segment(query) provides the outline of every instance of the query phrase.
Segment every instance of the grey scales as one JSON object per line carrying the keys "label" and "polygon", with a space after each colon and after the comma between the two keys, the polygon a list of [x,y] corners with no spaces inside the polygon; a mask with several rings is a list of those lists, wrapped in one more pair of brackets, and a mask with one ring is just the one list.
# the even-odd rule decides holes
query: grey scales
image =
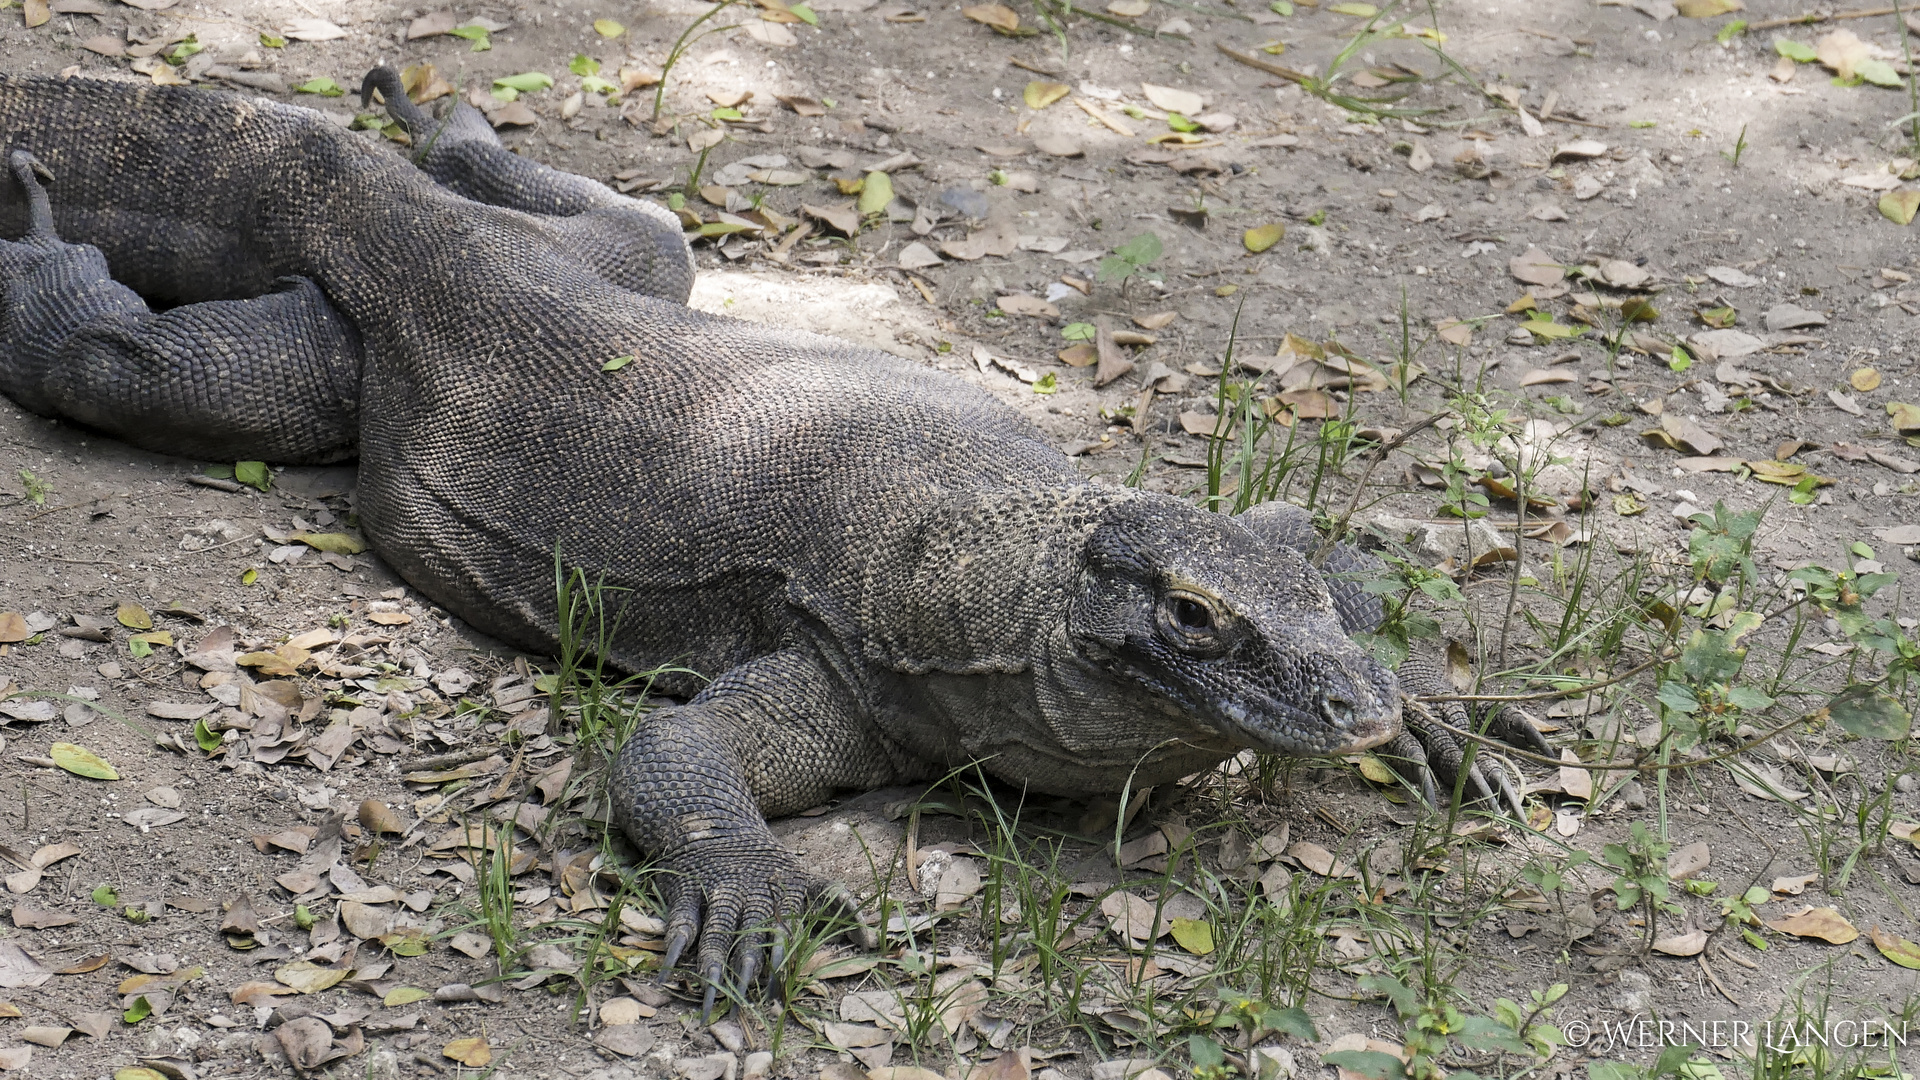
{"label": "grey scales", "polygon": [[[402,578],[479,630],[526,650],[552,653],[559,638],[555,556],[621,595],[625,611],[604,658],[629,671],[676,668],[655,686],[677,702],[652,711],[620,751],[609,779],[615,822],[665,867],[669,968],[690,948],[708,986],[779,966],[779,924],[829,888],[774,841],[765,819],[814,806],[834,792],[923,779],[969,763],[1035,792],[1084,797],[1173,781],[1248,750],[1307,756],[1383,747],[1430,798],[1459,775],[1463,746],[1443,729],[1403,717],[1402,692],[1444,688],[1430,659],[1389,670],[1347,635],[1377,628],[1382,608],[1348,573],[1375,570],[1374,556],[1341,544],[1320,571],[1304,555],[1320,542],[1304,509],[1275,502],[1229,518],[1167,495],[1089,481],[1012,408],[966,382],[871,348],[703,313],[686,306],[694,268],[677,220],[662,208],[511,154],[466,103],[437,118],[406,101],[391,70],[367,76],[422,151],[411,159],[298,107],[211,89],[83,78],[0,76],[0,120],[11,175],[0,182],[0,383],[16,403],[155,451],[203,460],[358,461],[357,515],[371,546]],[[1458,780],[1482,799],[1513,794],[1501,770],[1476,766]],[[1517,746],[1546,747],[1526,720],[1502,712],[1490,728]],[[1456,727],[1469,721],[1454,702],[1439,707]]]}

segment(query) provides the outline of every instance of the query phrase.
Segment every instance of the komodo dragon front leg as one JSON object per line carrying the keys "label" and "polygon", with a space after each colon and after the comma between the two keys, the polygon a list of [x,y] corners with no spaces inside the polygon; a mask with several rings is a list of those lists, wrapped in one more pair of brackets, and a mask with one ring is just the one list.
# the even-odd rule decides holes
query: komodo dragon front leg
{"label": "komodo dragon front leg", "polygon": [[[1406,729],[1378,752],[1418,790],[1429,805],[1444,805],[1442,796],[1460,785],[1467,800],[1504,804],[1513,814],[1525,816],[1520,793],[1506,769],[1489,757],[1482,757],[1460,776],[1466,750],[1458,736],[1424,721],[1417,709],[1405,710]],[[1336,545],[1323,565],[1342,624],[1349,634],[1376,630],[1385,616],[1382,602],[1350,580],[1354,576],[1374,576],[1384,568],[1376,557],[1349,543]],[[1306,509],[1284,502],[1269,502],[1250,509],[1234,520],[1270,543],[1311,555],[1323,541]],[[1441,661],[1418,647],[1397,670],[1403,692],[1412,695],[1451,693]],[[1489,734],[1517,747],[1550,757],[1555,753],[1543,737],[1517,710],[1507,706],[1485,717]],[[1445,723],[1463,730],[1475,727],[1463,703],[1451,700],[1430,705]]]}
{"label": "komodo dragon front leg", "polygon": [[52,178],[29,151],[14,150],[7,166],[28,200],[29,232],[19,241],[0,241],[0,388],[35,414],[61,416],[156,452],[213,460],[262,459],[294,463],[323,463],[351,458],[357,449],[361,340],[310,279],[293,277],[280,279],[277,292],[245,300],[201,302],[155,314],[133,290],[111,279],[105,258],[95,246],[64,243],[56,234],[44,182]]}
{"label": "komodo dragon front leg", "polygon": [[663,969],[670,969],[697,939],[695,970],[705,982],[707,1013],[729,964],[739,986],[751,986],[758,973],[779,970],[785,956],[783,927],[809,903],[823,899],[849,918],[858,918],[841,885],[825,885],[772,837],[765,818],[791,814],[820,803],[835,791],[883,786],[914,775],[906,754],[865,718],[856,695],[808,647],[794,647],[749,662],[720,677],[687,704],[659,709],[627,740],[618,757],[610,785],[615,823],[663,860],[669,917]]}
{"label": "komodo dragon front leg", "polygon": [[548,220],[560,232],[563,244],[597,274],[618,286],[684,304],[692,288],[695,266],[678,218],[657,204],[620,195],[592,179],[554,169],[506,149],[481,112],[455,99],[442,118],[434,118],[407,97],[400,74],[385,65],[369,70],[360,89],[364,106],[378,90],[389,114],[408,134],[413,143],[412,160],[438,184],[472,200],[537,215]]}

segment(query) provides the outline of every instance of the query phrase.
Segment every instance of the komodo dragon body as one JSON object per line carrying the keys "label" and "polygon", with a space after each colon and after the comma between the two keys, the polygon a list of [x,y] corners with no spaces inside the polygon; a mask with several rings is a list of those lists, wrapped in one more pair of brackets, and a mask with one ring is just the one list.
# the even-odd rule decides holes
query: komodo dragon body
{"label": "komodo dragon body", "polygon": [[[686,306],[692,263],[676,222],[661,209],[509,154],[467,105],[440,123],[406,102],[386,70],[370,76],[425,151],[417,166],[305,109],[210,90],[82,79],[0,78],[0,120],[14,175],[0,204],[0,255],[0,389],[34,413],[67,418],[155,451],[213,460],[360,461],[356,511],[373,548],[407,581],[481,630],[527,649],[553,651],[559,636],[554,555],[608,589],[623,612],[606,658],[634,672],[669,666],[712,677],[664,676],[661,688],[689,701],[655,710],[621,750],[610,780],[616,822],[669,867],[669,965],[691,944],[710,987],[726,970],[751,983],[773,932],[820,884],[771,838],[763,817],[800,811],[836,791],[900,782],[971,762],[1033,791],[1087,795],[1164,782],[1250,749],[1290,754],[1341,753],[1386,743],[1433,790],[1427,761],[1450,783],[1461,752],[1443,733],[1405,731],[1397,678],[1347,636],[1377,626],[1380,606],[1355,583],[1321,575],[1301,554],[1318,541],[1303,510],[1273,504],[1230,519],[1167,496],[1089,482],[1012,409],[965,382],[867,348],[702,313]],[[1327,565],[1364,571],[1372,558],[1341,545]]]}

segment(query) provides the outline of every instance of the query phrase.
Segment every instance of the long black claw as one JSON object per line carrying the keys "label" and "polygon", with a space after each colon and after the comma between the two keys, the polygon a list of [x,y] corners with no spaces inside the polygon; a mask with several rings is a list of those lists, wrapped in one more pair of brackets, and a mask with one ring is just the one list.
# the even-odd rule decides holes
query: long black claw
{"label": "long black claw", "polygon": [[708,965],[703,974],[705,984],[701,1012],[701,1021],[703,1025],[711,1022],[719,985],[722,977],[723,966],[716,962]]}
{"label": "long black claw", "polygon": [[785,926],[776,926],[772,932],[767,971],[767,986],[770,991],[775,988],[786,959],[789,937]]}
{"label": "long black claw", "polygon": [[692,938],[691,932],[684,929],[676,929],[667,937],[666,948],[660,965],[662,970],[672,970],[677,964]]}
{"label": "long black claw", "polygon": [[737,985],[743,990],[752,987],[759,973],[761,946],[758,940],[759,935],[751,935],[742,944],[736,971]]}

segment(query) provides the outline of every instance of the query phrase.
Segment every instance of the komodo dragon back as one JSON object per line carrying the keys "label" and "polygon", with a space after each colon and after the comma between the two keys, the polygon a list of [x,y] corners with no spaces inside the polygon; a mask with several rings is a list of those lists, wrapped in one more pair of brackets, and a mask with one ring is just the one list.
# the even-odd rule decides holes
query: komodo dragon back
{"label": "komodo dragon back", "polygon": [[[466,104],[437,119],[395,97],[393,114],[427,150],[418,166],[310,111],[196,87],[0,77],[0,129],[10,150],[0,246],[0,389],[22,404],[163,452],[211,459],[359,460],[356,512],[375,551],[410,583],[481,630],[532,650],[557,644],[556,565],[606,589],[620,613],[608,658],[635,672],[671,665],[697,673],[661,683],[684,701],[654,710],[621,750],[610,775],[614,819],[667,867],[668,968],[691,948],[711,994],[729,965],[743,983],[782,959],[775,929],[826,886],[772,839],[764,816],[812,806],[835,791],[910,780],[971,763],[1033,789],[1086,796],[1179,778],[1247,749],[1304,755],[1385,746],[1429,797],[1459,774],[1472,794],[1516,796],[1503,774],[1463,764],[1458,741],[1441,726],[1403,732],[1401,681],[1348,636],[1377,628],[1380,609],[1348,575],[1324,576],[1304,555],[1319,542],[1303,509],[1274,504],[1231,519],[1170,496],[1089,482],[1016,411],[964,381],[870,349],[697,312],[684,305],[692,267],[676,222],[662,210],[513,157]],[[1503,714],[1496,733],[1544,750],[1535,730]],[[1375,573],[1371,557],[1341,545],[1328,566]],[[1402,673],[1412,689],[1437,688],[1435,669],[1415,663]],[[374,71],[368,89],[395,88],[392,72]],[[1456,728],[1468,721],[1457,703],[1441,709]]]}

